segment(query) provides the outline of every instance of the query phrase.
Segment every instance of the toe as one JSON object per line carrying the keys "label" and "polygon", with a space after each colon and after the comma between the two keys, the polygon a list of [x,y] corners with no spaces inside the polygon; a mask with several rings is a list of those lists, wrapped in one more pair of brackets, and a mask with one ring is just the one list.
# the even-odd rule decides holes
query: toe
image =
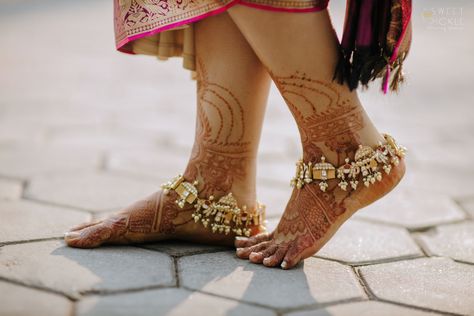
{"label": "toe", "polygon": [[300,262],[301,258],[301,254],[302,252],[298,246],[298,242],[293,242],[289,247],[287,252],[281,264],[281,268],[285,269],[290,269],[297,265]]}
{"label": "toe", "polygon": [[287,252],[288,246],[286,245],[279,245],[273,254],[263,259],[263,264],[268,267],[274,267],[280,264]]}
{"label": "toe", "polygon": [[250,253],[249,257],[249,261],[253,263],[261,263],[263,260],[263,254],[260,250],[259,252],[254,252]]}
{"label": "toe", "polygon": [[274,254],[278,248],[278,247],[275,243],[271,243],[267,248],[259,252],[252,252],[249,257],[249,260],[254,263],[262,263],[264,259]]}
{"label": "toe", "polygon": [[248,259],[250,254],[253,252],[259,252],[269,246],[270,242],[271,241],[267,241],[249,247],[241,248],[237,248],[237,249],[236,253],[238,257],[244,259]]}
{"label": "toe", "polygon": [[65,241],[68,246],[80,248],[91,248],[98,247],[109,239],[111,235],[111,229],[100,223],[95,225],[87,227],[77,231],[72,231],[65,234]]}
{"label": "toe", "polygon": [[93,226],[101,222],[102,221],[95,221],[91,222],[83,223],[74,227],[70,229],[70,232],[78,231],[88,227]]}
{"label": "toe", "polygon": [[238,248],[250,247],[259,243],[270,240],[272,235],[269,233],[262,233],[257,235],[256,235],[249,238],[243,237],[236,237],[235,242],[235,247]]}

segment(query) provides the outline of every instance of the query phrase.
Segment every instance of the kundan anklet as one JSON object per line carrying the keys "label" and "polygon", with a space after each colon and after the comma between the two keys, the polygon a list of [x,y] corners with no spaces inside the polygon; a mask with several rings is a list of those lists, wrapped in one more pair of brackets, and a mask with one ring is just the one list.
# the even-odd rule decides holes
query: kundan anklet
{"label": "kundan anklet", "polygon": [[399,165],[399,160],[405,156],[406,149],[396,143],[393,137],[387,134],[383,134],[385,141],[374,148],[367,146],[359,145],[359,149],[355,152],[354,162],[347,158],[342,166],[337,167],[326,161],[326,157],[322,156],[321,161],[316,163],[310,162],[306,163],[302,160],[299,160],[296,165],[296,172],[295,176],[291,181],[291,186],[300,189],[306,184],[318,181],[319,187],[321,191],[325,192],[329,185],[326,181],[338,178],[338,185],[342,190],[346,191],[350,188],[356,190],[360,180],[367,187],[383,179],[382,170],[388,175],[393,167]]}
{"label": "kundan anklet", "polygon": [[192,205],[195,209],[192,216],[195,222],[199,222],[205,227],[211,229],[213,233],[221,233],[228,234],[232,232],[239,236],[243,235],[249,237],[251,234],[251,226],[263,225],[265,214],[265,205],[258,203],[255,209],[250,210],[245,206],[239,207],[236,200],[231,193],[228,194],[215,201],[215,197],[211,195],[209,198],[199,198],[199,193],[197,187],[199,181],[187,182],[182,175],[179,175],[161,186],[166,195],[171,191],[175,191],[178,196],[176,203],[180,208],[184,208],[186,204]]}

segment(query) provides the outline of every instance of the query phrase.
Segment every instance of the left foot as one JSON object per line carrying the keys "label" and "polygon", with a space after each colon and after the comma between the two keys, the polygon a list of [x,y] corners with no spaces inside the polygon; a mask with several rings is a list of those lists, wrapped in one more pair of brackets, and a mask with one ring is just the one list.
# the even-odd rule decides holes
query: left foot
{"label": "left foot", "polygon": [[384,175],[383,180],[368,187],[362,186],[356,190],[348,193],[339,189],[334,183],[326,192],[322,192],[317,184],[306,184],[300,189],[295,188],[284,213],[275,231],[270,234],[260,234],[250,238],[243,238],[237,237],[235,244],[237,248],[237,256],[244,259],[248,259],[254,263],[262,263],[266,266],[271,267],[279,265],[284,269],[289,269],[295,266],[300,261],[313,255],[321,249],[345,221],[349,218],[358,210],[374,202],[389,192],[399,183],[405,172],[403,159],[399,165],[393,168],[389,175]]}

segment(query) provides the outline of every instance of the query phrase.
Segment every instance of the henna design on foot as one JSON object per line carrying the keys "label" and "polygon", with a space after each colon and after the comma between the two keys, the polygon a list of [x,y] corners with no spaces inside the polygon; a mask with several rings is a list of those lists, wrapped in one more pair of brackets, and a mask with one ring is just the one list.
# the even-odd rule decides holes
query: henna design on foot
{"label": "henna design on foot", "polygon": [[[199,191],[204,196],[213,195],[218,198],[229,193],[236,182],[245,183],[247,179],[248,168],[255,162],[255,154],[252,150],[250,136],[246,133],[244,108],[237,97],[231,90],[220,84],[212,81],[202,60],[198,58],[198,76],[197,85],[198,99],[196,137],[190,160],[184,174],[185,178],[199,180]],[[188,238],[197,241],[202,240],[208,242],[215,240],[222,241],[223,237],[216,237],[208,230],[203,229],[193,221],[191,215],[194,209],[188,205],[181,210],[175,203],[177,196],[173,191],[166,195],[159,191],[150,196],[131,205],[118,214],[96,223],[82,225],[66,235],[65,239],[68,245],[75,247],[88,248],[97,247],[104,243],[125,243],[151,241],[156,241],[169,238]],[[233,235],[225,236],[226,243],[232,243]]]}
{"label": "henna design on foot", "polygon": [[[236,255],[242,258],[248,258],[253,262],[271,267],[279,265],[285,269],[293,268],[299,261],[316,253],[351,215],[360,208],[373,202],[392,189],[404,174],[404,165],[400,164],[394,172],[380,182],[369,188],[360,188],[354,191],[347,192],[338,189],[336,183],[331,183],[324,193],[315,184],[306,184],[300,189],[294,189],[280,222],[273,233],[258,235],[248,239],[240,239],[234,243],[240,248]],[[278,76],[270,72],[273,79],[295,118],[300,132],[303,149],[303,160],[308,161],[319,161],[323,155],[338,165],[346,158],[352,158],[361,143],[361,135],[365,126],[363,109],[342,92],[339,85],[310,78],[306,74],[298,72],[289,76]]]}

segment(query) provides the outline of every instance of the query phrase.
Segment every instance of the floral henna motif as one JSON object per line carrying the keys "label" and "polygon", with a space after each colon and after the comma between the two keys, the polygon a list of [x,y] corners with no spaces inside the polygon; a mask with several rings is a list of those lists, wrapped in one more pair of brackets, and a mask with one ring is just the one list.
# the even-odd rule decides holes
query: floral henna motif
{"label": "floral henna motif", "polygon": [[306,186],[300,190],[295,190],[292,196],[276,230],[275,235],[286,243],[290,243],[294,241],[298,241],[298,248],[309,243],[310,246],[323,237],[337,217],[342,214],[345,210],[342,204],[335,201],[333,194],[319,192],[310,186]]}

